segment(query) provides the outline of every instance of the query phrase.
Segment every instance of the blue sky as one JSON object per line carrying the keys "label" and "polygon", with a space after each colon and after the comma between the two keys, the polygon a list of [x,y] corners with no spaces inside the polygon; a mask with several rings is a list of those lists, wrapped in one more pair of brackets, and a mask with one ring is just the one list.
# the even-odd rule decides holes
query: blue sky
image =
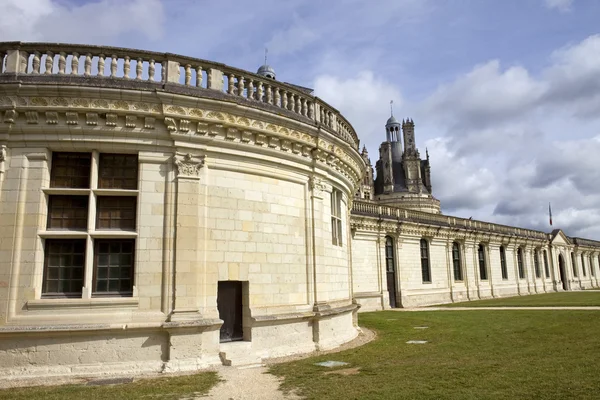
{"label": "blue sky", "polygon": [[325,1],[291,0],[220,1],[184,0],[0,0],[0,40],[73,42],[122,46],[177,53],[213,60],[253,71],[263,62],[264,47],[269,47],[269,62],[277,71],[277,79],[315,88],[316,94],[341,110],[353,124],[375,163],[389,110],[389,100],[394,99],[396,117],[413,117],[421,154],[428,146],[431,157],[434,195],[441,200],[444,213],[549,231],[547,209],[552,201],[555,226],[563,228],[569,235],[600,239],[600,24],[600,2],[595,0],[332,0]]}

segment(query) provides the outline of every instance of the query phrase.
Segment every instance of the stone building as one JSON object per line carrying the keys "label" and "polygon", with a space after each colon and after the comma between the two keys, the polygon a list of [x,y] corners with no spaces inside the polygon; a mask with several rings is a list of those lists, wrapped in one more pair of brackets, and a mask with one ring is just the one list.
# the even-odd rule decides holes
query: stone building
{"label": "stone building", "polygon": [[278,81],[273,68],[264,64],[256,74],[213,62],[178,55],[108,47],[17,42],[0,45],[0,376],[17,376],[196,370],[217,363],[233,364],[258,363],[263,358],[334,347],[357,336],[356,312],[367,310],[597,286],[600,243],[566,236],[560,231],[546,233],[441,215],[439,201],[432,196],[429,160],[422,160],[414,142],[414,122],[389,119],[375,179],[366,148],[360,153],[358,136],[346,118],[306,88]]}

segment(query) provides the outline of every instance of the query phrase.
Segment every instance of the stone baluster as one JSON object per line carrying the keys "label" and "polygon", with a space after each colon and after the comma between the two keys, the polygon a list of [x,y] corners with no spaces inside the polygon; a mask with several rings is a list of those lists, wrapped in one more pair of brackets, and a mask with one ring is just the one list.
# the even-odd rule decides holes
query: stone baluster
{"label": "stone baluster", "polygon": [[308,117],[313,120],[314,120],[314,104],[313,102],[309,102],[308,107]]}
{"label": "stone baluster", "polygon": [[307,100],[304,98],[302,98],[302,109],[301,114],[304,116],[308,116],[308,107]]}
{"label": "stone baluster", "polygon": [[281,99],[280,90],[277,86],[274,90],[275,90],[275,95],[274,102],[276,106],[281,106]]}
{"label": "stone baluster", "polygon": [[85,58],[84,67],[84,76],[86,76],[86,77],[91,75],[92,57],[93,56],[89,53],[87,53]]}
{"label": "stone baluster", "polygon": [[161,83],[166,83],[166,78],[167,66],[168,62],[167,61],[163,61],[161,65]]}
{"label": "stone baluster", "polygon": [[298,114],[302,114],[302,101],[300,97],[301,96],[297,96],[296,103],[296,110],[295,110]]}
{"label": "stone baluster", "polygon": [[[37,51],[35,51],[32,63],[32,73],[34,74],[38,74],[40,73],[41,61],[41,53]],[[0,53],[0,62],[4,61],[3,60],[3,54]],[[0,72],[2,69],[2,65],[0,65]]]}
{"label": "stone baluster", "polygon": [[238,79],[238,96],[243,96],[244,88],[244,80],[243,76],[239,76]]}
{"label": "stone baluster", "polygon": [[293,112],[295,105],[295,95],[292,93],[289,94],[288,110],[292,110]]}
{"label": "stone baluster", "polygon": [[202,73],[202,68],[201,66],[197,66],[196,69],[196,87],[202,87],[203,76]]}
{"label": "stone baluster", "polygon": [[190,64],[186,64],[184,68],[185,68],[185,81],[184,79],[185,86],[190,86],[191,82],[191,66]]}
{"label": "stone baluster", "polygon": [[123,69],[124,73],[124,79],[130,79],[130,68],[131,68],[130,64],[131,60],[129,56],[125,56],[124,59]]}
{"label": "stone baluster", "polygon": [[149,61],[148,74],[148,81],[152,81],[151,82],[155,80],[155,61],[154,59],[150,59]]}
{"label": "stone baluster", "polygon": [[141,58],[137,58],[136,65],[136,80],[142,80],[143,64],[143,59]]}
{"label": "stone baluster", "polygon": [[115,78],[117,73],[117,57],[114,53],[112,56],[111,54],[111,75],[109,75],[113,78]]}
{"label": "stone baluster", "polygon": [[272,87],[271,85],[267,84],[265,85],[266,95],[266,102],[269,104],[273,104]]}
{"label": "stone baluster", "polygon": [[287,91],[283,90],[282,92],[281,107],[281,108],[286,109],[287,109],[288,105],[288,96]]}
{"label": "stone baluster", "polygon": [[59,66],[58,74],[65,74],[66,68],[66,54],[65,52],[61,52],[59,53],[59,57],[58,68]]}
{"label": "stone baluster", "polygon": [[256,100],[261,101],[263,101],[263,83],[259,81],[258,83],[257,92],[257,96]]}
{"label": "stone baluster", "polygon": [[52,52],[48,51],[46,54],[45,65],[45,74],[48,75],[52,74],[53,64],[54,60],[53,59],[54,55]]}
{"label": "stone baluster", "polygon": [[253,99],[254,97],[254,82],[251,78],[249,81],[247,93],[247,98],[249,99]]}
{"label": "stone baluster", "polygon": [[105,56],[104,54],[100,54],[98,57],[98,71],[97,76],[101,77],[104,76],[105,62]]}
{"label": "stone baluster", "polygon": [[72,54],[71,63],[71,74],[74,75],[78,75],[79,63],[79,57],[80,57],[79,53],[75,52]]}
{"label": "stone baluster", "polygon": [[234,74],[229,74],[228,79],[228,94],[233,95],[235,91],[235,81],[234,83],[235,78]]}

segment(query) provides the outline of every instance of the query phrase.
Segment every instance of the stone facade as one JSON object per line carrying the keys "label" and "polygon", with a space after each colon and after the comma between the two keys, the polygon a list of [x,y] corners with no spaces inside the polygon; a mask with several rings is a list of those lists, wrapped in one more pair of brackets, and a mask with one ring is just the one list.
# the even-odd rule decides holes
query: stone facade
{"label": "stone facade", "polygon": [[[256,363],[264,358],[335,347],[357,336],[356,312],[400,306],[412,306],[499,296],[598,287],[600,243],[565,236],[560,230],[551,234],[439,215],[439,201],[432,196],[428,160],[422,160],[414,144],[414,123],[404,121],[406,149],[402,154],[398,126],[393,123],[396,144],[385,147],[395,164],[386,193],[379,193],[367,151],[359,152],[359,139],[348,121],[337,111],[313,95],[309,89],[276,81],[273,69],[262,66],[257,75],[213,62],[168,54],[118,48],[53,44],[0,43],[0,377],[197,370],[220,362],[226,365]],[[403,184],[395,188],[394,172],[404,171]],[[548,257],[548,274],[544,271],[543,253]],[[504,253],[502,264],[498,256],[500,245]],[[462,276],[455,280],[456,267]]]}

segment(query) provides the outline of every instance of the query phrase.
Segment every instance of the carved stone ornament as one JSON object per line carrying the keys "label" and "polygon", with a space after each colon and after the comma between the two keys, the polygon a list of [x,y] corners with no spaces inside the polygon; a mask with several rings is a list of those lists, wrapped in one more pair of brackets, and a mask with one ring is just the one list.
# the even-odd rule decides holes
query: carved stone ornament
{"label": "carved stone ornament", "polygon": [[6,161],[7,157],[7,148],[5,145],[1,145],[0,148],[0,162],[2,162]]}
{"label": "carved stone ornament", "polygon": [[8,124],[14,124],[18,116],[18,113],[14,110],[6,110],[4,116],[4,122]]}
{"label": "carved stone ornament", "polygon": [[177,171],[177,177],[187,177],[198,178],[199,176],[200,170],[204,164],[205,156],[196,156],[188,153],[184,155],[180,154],[176,154],[174,157],[174,161]]}
{"label": "carved stone ornament", "polygon": [[36,111],[27,111],[29,112],[25,112],[26,119],[28,124],[38,124],[38,112]]}
{"label": "carved stone ornament", "polygon": [[135,128],[137,124],[137,116],[133,115],[126,115],[125,123],[125,127],[128,128]]}
{"label": "carved stone ornament", "polygon": [[52,125],[58,124],[58,113],[56,112],[46,112],[46,123]]}
{"label": "carved stone ornament", "polygon": [[97,126],[98,122],[98,114],[96,113],[86,113],[86,124],[92,126]]}
{"label": "carved stone ornament", "polygon": [[155,125],[155,118],[153,117],[145,117],[144,122],[144,128],[147,129],[154,129]]}
{"label": "carved stone ornament", "polygon": [[324,191],[328,191],[329,186],[321,179],[316,177],[311,177],[310,180],[310,187],[313,193],[313,195],[317,196],[321,196]]}

